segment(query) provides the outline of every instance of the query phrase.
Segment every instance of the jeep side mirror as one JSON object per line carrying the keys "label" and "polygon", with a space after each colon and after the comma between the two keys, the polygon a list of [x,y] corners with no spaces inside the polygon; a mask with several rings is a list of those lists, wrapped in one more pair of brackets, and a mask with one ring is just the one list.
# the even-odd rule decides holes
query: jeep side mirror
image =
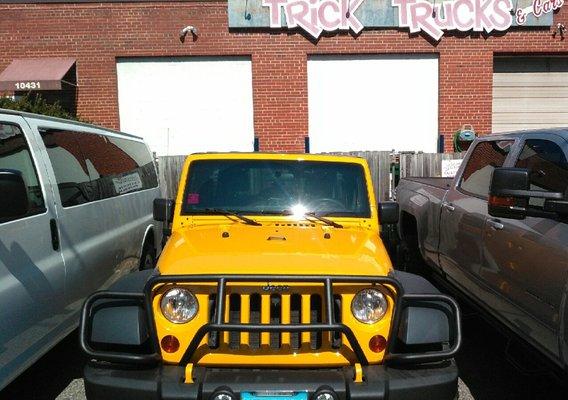
{"label": "jeep side mirror", "polygon": [[397,202],[391,201],[387,201],[385,202],[380,202],[378,205],[379,222],[383,225],[394,224],[398,224],[399,214],[399,206]]}
{"label": "jeep side mirror", "polygon": [[156,198],[153,202],[153,217],[155,221],[162,222],[162,238],[161,240],[162,248],[165,246],[167,239],[171,234],[170,224],[173,220],[174,214],[174,208],[175,204],[172,199]]}
{"label": "jeep side mirror", "polygon": [[172,199],[156,198],[153,203],[153,216],[154,220],[161,222],[170,223],[173,221],[174,209],[174,202]]}
{"label": "jeep side mirror", "polygon": [[550,204],[546,209],[557,204],[562,205],[562,201],[557,202],[554,200],[562,200],[564,195],[559,193],[535,190],[530,190],[530,173],[528,169],[520,168],[496,168],[493,172],[490,186],[488,204],[488,212],[491,216],[498,217],[516,219],[525,219],[527,215],[528,198],[539,198],[551,200]]}
{"label": "jeep side mirror", "polygon": [[29,202],[27,192],[27,187],[20,172],[16,170],[0,169],[0,222],[8,221],[25,215],[28,211],[29,207]]}

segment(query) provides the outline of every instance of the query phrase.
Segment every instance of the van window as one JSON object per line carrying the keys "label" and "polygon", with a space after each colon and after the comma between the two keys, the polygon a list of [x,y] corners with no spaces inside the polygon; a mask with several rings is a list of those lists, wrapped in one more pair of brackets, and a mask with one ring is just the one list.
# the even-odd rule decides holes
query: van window
{"label": "van window", "polygon": [[25,216],[34,215],[45,211],[45,207],[44,200],[34,162],[31,156],[30,150],[23,133],[17,125],[0,122],[0,169],[8,169],[20,171],[28,189],[29,208],[28,212]]}
{"label": "van window", "polygon": [[80,146],[88,167],[91,180],[100,199],[108,198],[157,186],[157,177],[151,154],[144,143],[124,139],[91,134],[83,134],[80,140]]}
{"label": "van window", "polygon": [[50,158],[54,164],[66,164],[69,155],[53,151],[53,143],[65,144],[67,152],[75,155],[75,162],[62,169],[54,167],[57,181],[61,193],[63,189],[69,190],[69,176],[75,177],[76,188],[80,188],[83,196],[77,194],[72,199],[76,201],[71,203],[65,192],[61,194],[63,207],[114,197],[119,195],[154,187],[158,185],[156,172],[151,155],[144,143],[126,139],[109,137],[97,134],[49,130],[42,130],[42,137],[47,146]]}
{"label": "van window", "polygon": [[42,130],[41,135],[47,150],[48,155],[52,165],[63,207],[67,207],[86,203],[95,199],[89,175],[88,167],[80,148],[77,138],[78,134],[71,132],[55,130]]}
{"label": "van window", "polygon": [[[530,186],[531,190],[539,190],[553,192],[568,193],[568,163],[565,155],[562,149],[555,143],[549,140],[539,139],[528,139],[525,143],[517,161],[516,167],[529,169],[530,177]],[[529,206],[539,209],[543,209],[545,199],[529,198]]]}
{"label": "van window", "polygon": [[486,141],[478,143],[471,154],[463,173],[459,187],[464,191],[478,197],[487,198],[488,196],[491,178],[494,169],[503,166],[514,140],[502,140],[500,141]]}

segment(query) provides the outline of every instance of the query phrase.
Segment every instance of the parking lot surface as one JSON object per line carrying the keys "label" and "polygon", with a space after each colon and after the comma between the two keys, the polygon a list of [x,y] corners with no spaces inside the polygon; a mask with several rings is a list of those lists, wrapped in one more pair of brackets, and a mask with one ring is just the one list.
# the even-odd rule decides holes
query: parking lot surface
{"label": "parking lot surface", "polygon": [[[511,361],[525,366],[523,373],[508,360],[516,355],[506,356],[507,340],[495,329],[478,316],[464,308],[464,340],[462,349],[457,359],[460,372],[460,400],[511,399],[521,400],[528,399],[566,399],[568,391],[554,375],[547,371],[537,358],[518,349],[512,350],[525,356],[523,360]],[[0,399],[39,399],[76,400],[85,399],[83,384],[81,377],[83,364],[87,361],[78,347],[77,332],[73,333],[43,357],[36,364],[0,393]]]}

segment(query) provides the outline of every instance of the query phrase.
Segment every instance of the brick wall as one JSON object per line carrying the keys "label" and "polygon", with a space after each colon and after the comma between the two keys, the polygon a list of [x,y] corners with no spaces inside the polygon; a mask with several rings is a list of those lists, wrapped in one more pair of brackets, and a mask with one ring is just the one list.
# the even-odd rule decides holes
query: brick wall
{"label": "brick wall", "polygon": [[[116,57],[144,56],[245,55],[252,57],[253,73],[254,129],[261,142],[261,150],[290,151],[303,151],[304,137],[308,131],[307,76],[307,57],[311,54],[412,53],[437,53],[440,59],[439,130],[446,135],[446,150],[451,150],[451,135],[464,123],[472,123],[478,133],[488,133],[491,128],[492,61],[494,54],[568,54],[568,42],[553,37],[549,29],[513,29],[505,34],[490,35],[474,34],[448,34],[437,44],[418,34],[409,34],[406,30],[390,29],[365,30],[357,37],[347,33],[329,35],[314,43],[300,32],[242,31],[229,32],[227,24],[227,3],[205,2],[143,3],[123,3],[0,5],[0,68],[4,69],[13,58],[48,56],[71,56],[77,58],[78,87],[78,112],[83,117],[112,128],[119,128],[116,71]],[[199,28],[199,39],[181,44],[178,39],[179,29],[190,23]],[[568,23],[568,12],[564,6],[555,17],[555,22]]]}

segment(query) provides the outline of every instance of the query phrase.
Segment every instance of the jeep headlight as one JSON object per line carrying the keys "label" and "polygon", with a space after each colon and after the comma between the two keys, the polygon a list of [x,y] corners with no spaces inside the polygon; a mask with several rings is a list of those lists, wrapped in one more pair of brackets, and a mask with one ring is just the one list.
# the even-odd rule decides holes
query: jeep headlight
{"label": "jeep headlight", "polygon": [[189,290],[179,287],[175,287],[165,292],[162,297],[160,302],[160,306],[162,313],[166,319],[173,323],[180,324],[186,323],[192,320],[198,312],[198,303],[196,298]]}
{"label": "jeep headlight", "polygon": [[359,291],[354,297],[351,304],[351,310],[354,317],[362,323],[371,324],[375,323],[381,320],[387,312],[388,304],[386,297],[380,290],[370,288]]}

